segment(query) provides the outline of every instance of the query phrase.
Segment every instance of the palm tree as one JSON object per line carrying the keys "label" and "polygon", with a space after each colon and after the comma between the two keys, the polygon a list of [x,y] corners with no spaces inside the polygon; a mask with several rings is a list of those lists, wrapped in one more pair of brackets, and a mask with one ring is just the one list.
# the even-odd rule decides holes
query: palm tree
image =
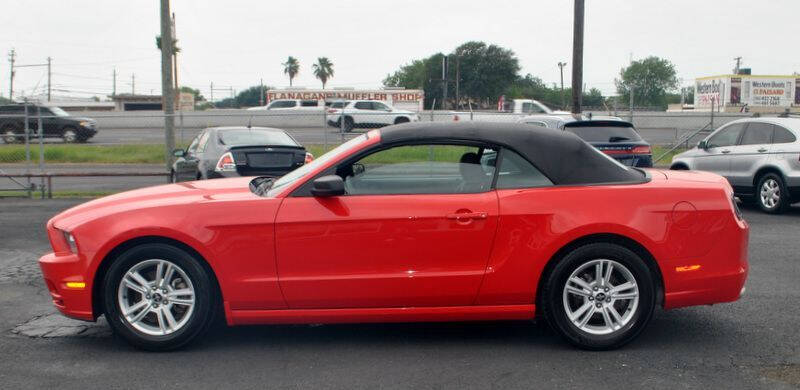
{"label": "palm tree", "polygon": [[327,82],[334,74],[333,67],[333,63],[326,57],[320,57],[317,59],[317,63],[313,64],[313,68],[314,74],[317,78],[321,80],[323,89],[324,89]]}
{"label": "palm tree", "polygon": [[284,74],[289,76],[290,86],[291,88],[292,84],[293,78],[295,78],[299,72],[299,62],[295,57],[289,56],[286,62],[282,64],[284,67]]}

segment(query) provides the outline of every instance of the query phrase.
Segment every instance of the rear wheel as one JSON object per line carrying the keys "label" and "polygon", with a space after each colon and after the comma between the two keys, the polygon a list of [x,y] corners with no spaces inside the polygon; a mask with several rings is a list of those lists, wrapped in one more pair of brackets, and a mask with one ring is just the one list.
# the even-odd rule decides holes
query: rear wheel
{"label": "rear wheel", "polygon": [[182,347],[206,331],[213,321],[216,295],[211,277],[197,259],[183,250],[167,244],[154,243],[140,245],[126,251],[114,261],[104,279],[103,290],[104,307],[107,319],[114,332],[136,347],[154,351],[165,351]]}
{"label": "rear wheel", "polygon": [[578,347],[591,350],[606,350],[620,347],[637,337],[650,321],[655,305],[655,288],[652,276],[643,260],[628,248],[608,243],[596,243],[579,247],[568,254],[555,266],[545,282],[542,302],[544,313],[550,325],[568,341]]}
{"label": "rear wheel", "polygon": [[756,201],[761,210],[768,213],[776,214],[784,212],[788,207],[790,202],[786,188],[782,178],[779,174],[773,173],[767,173],[759,178],[755,191]]}
{"label": "rear wheel", "polygon": [[399,117],[395,119],[394,124],[398,124],[405,123],[409,122],[409,119],[405,117]]}

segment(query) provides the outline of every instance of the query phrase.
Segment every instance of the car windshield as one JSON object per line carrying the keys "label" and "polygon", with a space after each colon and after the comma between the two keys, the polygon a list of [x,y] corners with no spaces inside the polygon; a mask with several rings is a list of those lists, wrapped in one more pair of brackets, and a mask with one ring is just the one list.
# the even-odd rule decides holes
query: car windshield
{"label": "car windshield", "polygon": [[326,164],[331,161],[348,152],[362,143],[367,139],[367,135],[363,134],[346,142],[317,158],[310,163],[304,165],[292,171],[276,180],[266,195],[270,197],[278,194],[281,190],[312,172],[320,166]]}
{"label": "car windshield", "polygon": [[60,117],[64,117],[69,116],[69,113],[68,113],[59,107],[53,106],[49,106],[51,107],[48,107],[53,114]]}
{"label": "car windshield", "polygon": [[642,140],[638,133],[631,127],[613,126],[568,126],[564,129],[575,134],[586,142],[615,142],[638,141]]}
{"label": "car windshield", "polygon": [[233,130],[223,130],[219,132],[219,139],[220,143],[230,146],[251,145],[260,145],[295,146],[298,144],[290,136],[282,131],[276,130],[242,129],[237,129]]}

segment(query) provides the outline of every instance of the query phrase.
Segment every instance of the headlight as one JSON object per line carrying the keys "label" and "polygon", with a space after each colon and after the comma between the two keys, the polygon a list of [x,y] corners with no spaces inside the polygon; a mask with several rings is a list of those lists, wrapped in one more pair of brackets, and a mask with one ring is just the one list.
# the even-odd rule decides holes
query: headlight
{"label": "headlight", "polygon": [[77,249],[76,242],[74,236],[70,233],[66,231],[63,231],[65,241],[66,241],[72,253],[77,253]]}
{"label": "headlight", "polygon": [[79,124],[81,127],[90,127],[90,122],[86,121],[83,121],[79,122]]}

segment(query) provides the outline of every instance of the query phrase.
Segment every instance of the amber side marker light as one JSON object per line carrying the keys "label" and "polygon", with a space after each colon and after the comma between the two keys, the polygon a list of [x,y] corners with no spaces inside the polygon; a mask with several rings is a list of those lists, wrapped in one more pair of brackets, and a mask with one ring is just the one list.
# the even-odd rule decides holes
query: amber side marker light
{"label": "amber side marker light", "polygon": [[86,287],[86,283],[84,282],[66,282],[66,286],[67,288],[76,289],[83,289]]}
{"label": "amber side marker light", "polygon": [[695,271],[701,268],[701,265],[689,265],[685,266],[680,266],[675,268],[676,272],[680,272]]}

